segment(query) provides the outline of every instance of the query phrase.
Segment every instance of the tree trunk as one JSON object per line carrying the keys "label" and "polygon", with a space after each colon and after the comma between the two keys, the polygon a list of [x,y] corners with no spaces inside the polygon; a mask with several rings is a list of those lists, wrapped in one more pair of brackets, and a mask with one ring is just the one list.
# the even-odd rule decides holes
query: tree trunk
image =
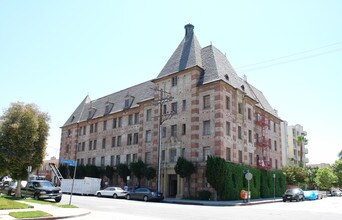
{"label": "tree trunk", "polygon": [[191,196],[190,191],[190,176],[187,177],[188,189],[188,196],[190,197]]}
{"label": "tree trunk", "polygon": [[21,196],[21,180],[19,180],[18,179],[16,188],[15,193],[15,197],[20,198]]}

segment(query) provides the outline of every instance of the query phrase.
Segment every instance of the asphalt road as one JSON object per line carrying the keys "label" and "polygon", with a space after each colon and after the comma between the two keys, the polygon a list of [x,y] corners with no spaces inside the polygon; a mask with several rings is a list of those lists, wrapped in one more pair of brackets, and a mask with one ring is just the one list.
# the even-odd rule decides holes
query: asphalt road
{"label": "asphalt road", "polygon": [[[90,210],[91,214],[83,217],[75,218],[80,220],[89,219],[100,219],[105,220],[109,219],[124,220],[136,219],[143,220],[165,219],[208,220],[214,219],[223,220],[231,219],[246,220],[287,220],[291,219],[312,220],[337,220],[342,219],[342,197],[331,197],[316,201],[294,202],[282,202],[249,206],[227,206],[223,207],[187,205],[136,201],[122,199],[102,198],[83,196],[72,196],[72,204]],[[62,203],[69,203],[69,195],[64,195]]]}

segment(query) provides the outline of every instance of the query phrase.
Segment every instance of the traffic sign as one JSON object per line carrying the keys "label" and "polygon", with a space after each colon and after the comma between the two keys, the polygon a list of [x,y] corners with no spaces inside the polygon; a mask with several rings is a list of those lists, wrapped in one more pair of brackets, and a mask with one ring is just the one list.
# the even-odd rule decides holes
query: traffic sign
{"label": "traffic sign", "polygon": [[243,170],[244,175],[245,174],[249,173],[249,170]]}
{"label": "traffic sign", "polygon": [[245,177],[248,181],[252,179],[253,177],[253,175],[252,174],[248,172],[248,173],[245,174]]}

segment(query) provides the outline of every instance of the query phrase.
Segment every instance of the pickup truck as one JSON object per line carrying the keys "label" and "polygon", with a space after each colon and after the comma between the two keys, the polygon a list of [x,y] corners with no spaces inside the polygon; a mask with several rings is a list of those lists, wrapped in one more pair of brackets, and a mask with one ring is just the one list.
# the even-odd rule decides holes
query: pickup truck
{"label": "pickup truck", "polygon": [[53,185],[52,182],[45,180],[33,180],[29,182],[28,183],[27,188],[23,189],[22,190],[23,194],[27,190],[27,195],[24,196],[30,196],[37,200],[44,199],[54,199],[56,203],[57,202],[60,202],[62,198],[62,192],[60,188]]}

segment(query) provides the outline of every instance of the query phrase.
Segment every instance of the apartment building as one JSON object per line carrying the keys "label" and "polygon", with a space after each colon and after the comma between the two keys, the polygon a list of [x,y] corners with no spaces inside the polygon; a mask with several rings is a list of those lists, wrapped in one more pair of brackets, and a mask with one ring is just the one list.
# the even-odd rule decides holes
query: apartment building
{"label": "apartment building", "polygon": [[303,130],[303,126],[298,124],[294,125],[292,125],[287,127],[287,132],[288,152],[288,163],[291,164],[296,164],[300,165],[301,163],[304,167],[309,163],[309,159],[305,156],[308,154],[308,148],[306,147],[307,141],[303,141],[303,142],[298,141],[298,136],[300,136],[306,139],[307,132]]}
{"label": "apartment building", "polygon": [[[245,164],[264,169],[282,169],[281,120],[261,91],[257,89],[248,82],[246,77],[239,77],[223,53],[211,45],[202,48],[199,43],[194,32],[194,26],[189,24],[185,26],[185,36],[158,75],[151,80],[94,100],[87,95],[70,116],[62,127],[60,153],[60,159],[78,160],[78,164],[94,164],[98,166],[115,165],[122,163],[129,163],[140,159],[150,166],[160,170],[160,190],[167,196],[174,196],[181,197],[186,194],[187,183],[175,173],[174,168],[178,157],[183,157],[193,162],[197,168],[196,173],[191,176],[191,192],[207,189],[208,185],[205,176],[205,168],[207,156],[214,155],[235,163]],[[152,182],[152,187],[158,188],[157,178]],[[161,161],[159,167],[158,157]]]}

